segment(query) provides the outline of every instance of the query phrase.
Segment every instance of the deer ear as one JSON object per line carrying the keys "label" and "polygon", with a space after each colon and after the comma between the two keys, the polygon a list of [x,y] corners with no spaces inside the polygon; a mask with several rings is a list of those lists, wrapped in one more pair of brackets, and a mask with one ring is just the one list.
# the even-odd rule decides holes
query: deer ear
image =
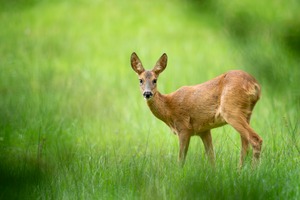
{"label": "deer ear", "polygon": [[131,66],[134,71],[139,75],[143,72],[145,71],[145,70],[140,60],[135,52],[133,52],[131,56]]}
{"label": "deer ear", "polygon": [[152,71],[157,75],[158,75],[166,68],[167,64],[167,55],[165,52],[159,59],[156,64]]}

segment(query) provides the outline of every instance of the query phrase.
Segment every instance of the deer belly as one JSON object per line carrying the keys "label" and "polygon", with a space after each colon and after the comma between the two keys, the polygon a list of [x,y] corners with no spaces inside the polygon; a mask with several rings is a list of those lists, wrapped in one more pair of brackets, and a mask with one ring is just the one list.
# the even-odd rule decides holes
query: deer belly
{"label": "deer belly", "polygon": [[226,124],[226,122],[222,117],[218,116],[214,116],[206,119],[199,119],[194,121],[193,124],[193,128],[195,132],[201,132],[205,131],[222,126]]}

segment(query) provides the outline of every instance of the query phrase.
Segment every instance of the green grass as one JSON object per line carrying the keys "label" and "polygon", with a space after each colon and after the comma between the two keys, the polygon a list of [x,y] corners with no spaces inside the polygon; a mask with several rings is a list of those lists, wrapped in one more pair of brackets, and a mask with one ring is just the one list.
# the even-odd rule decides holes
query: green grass
{"label": "green grass", "polygon": [[[0,199],[190,199],[296,199],[300,198],[299,169],[300,160],[299,113],[300,97],[299,40],[299,3],[294,0],[279,6],[276,2],[265,4],[258,0],[241,3],[237,1],[204,1],[200,3],[193,1],[99,1],[95,0],[83,1],[1,1],[0,18],[0,117]],[[251,153],[247,159],[245,167],[241,171],[237,170],[240,148],[240,136],[229,126],[213,130],[213,140],[216,156],[216,167],[212,168],[205,158],[203,145],[198,137],[192,138],[185,167],[180,169],[177,162],[178,141],[168,128],[151,114],[139,91],[138,80],[129,63],[130,56],[133,51],[137,52],[146,68],[152,68],[161,54],[166,52],[169,58],[168,67],[160,77],[158,88],[163,93],[172,92],[181,86],[200,83],[231,69],[242,69],[254,75],[262,85],[262,98],[255,108],[251,124],[264,140],[261,163],[255,171],[251,167]]]}

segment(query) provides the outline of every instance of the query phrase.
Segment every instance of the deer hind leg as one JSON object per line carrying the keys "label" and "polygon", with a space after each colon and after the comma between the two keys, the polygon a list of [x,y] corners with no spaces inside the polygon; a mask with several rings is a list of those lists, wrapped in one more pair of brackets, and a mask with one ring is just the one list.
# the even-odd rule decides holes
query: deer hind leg
{"label": "deer hind leg", "polygon": [[246,116],[244,119],[242,114],[237,116],[240,116],[236,118],[229,117],[231,118],[227,119],[227,123],[231,125],[233,127],[240,133],[242,142],[241,159],[242,164],[243,160],[245,156],[246,156],[248,143],[250,143],[253,149],[253,164],[255,164],[259,161],[262,144],[263,140],[261,138],[250,126]]}
{"label": "deer hind leg", "polygon": [[[249,147],[249,140],[242,137],[241,136],[241,140],[242,148],[241,149],[240,164],[239,163],[240,167],[242,167],[245,159],[248,153]],[[250,122],[252,111],[247,115],[247,122],[249,126],[250,124]],[[256,102],[253,102],[255,103],[251,106],[251,110],[252,110]]]}
{"label": "deer hind leg", "polygon": [[213,165],[215,165],[215,157],[213,147],[211,134],[210,130],[199,134],[201,138],[204,145],[206,154],[209,159],[210,163]]}
{"label": "deer hind leg", "polygon": [[246,156],[247,156],[249,148],[249,141],[246,139],[242,137],[241,138],[241,142],[242,146],[241,151],[240,160],[239,167],[242,167]]}

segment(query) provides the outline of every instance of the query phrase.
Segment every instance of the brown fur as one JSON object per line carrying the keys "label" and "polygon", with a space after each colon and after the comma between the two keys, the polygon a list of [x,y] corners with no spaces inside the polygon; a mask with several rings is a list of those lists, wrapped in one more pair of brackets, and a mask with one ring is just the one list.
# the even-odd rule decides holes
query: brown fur
{"label": "brown fur", "polygon": [[[141,82],[140,86],[149,107],[153,114],[159,119],[166,123],[179,138],[180,151],[179,152],[179,159],[183,165],[189,145],[190,137],[194,135],[200,136],[204,144],[206,152],[209,157],[211,162],[214,163],[214,155],[211,134],[210,130],[217,127],[229,124],[233,127],[240,133],[242,145],[240,164],[242,166],[244,158],[247,153],[249,143],[252,145],[254,162],[259,160],[262,144],[262,140],[258,134],[251,128],[249,124],[253,108],[260,97],[260,87],[258,83],[252,76],[245,72],[240,70],[236,70],[230,71],[204,83],[192,86],[186,86],[182,87],[170,94],[163,95],[157,91],[156,80],[161,72],[166,68],[167,62],[167,55],[163,54],[152,70],[145,70],[140,60],[134,52],[131,57],[131,65],[133,69],[138,75]],[[146,97],[146,91],[153,96]]]}

